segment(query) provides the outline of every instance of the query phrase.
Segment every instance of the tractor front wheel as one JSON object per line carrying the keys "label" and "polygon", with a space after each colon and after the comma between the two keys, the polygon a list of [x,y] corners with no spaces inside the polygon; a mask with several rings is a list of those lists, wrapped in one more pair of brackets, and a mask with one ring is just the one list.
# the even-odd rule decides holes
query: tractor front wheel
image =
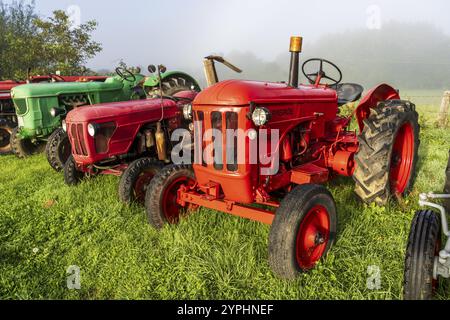
{"label": "tractor front wheel", "polygon": [[330,193],[325,187],[317,185],[299,185],[292,190],[283,200],[279,208],[276,213],[270,232],[269,239],[269,263],[274,273],[283,278],[288,279],[294,279],[301,273],[313,269],[316,265],[328,252],[335,240],[337,221],[335,201]]}
{"label": "tractor front wheel", "polygon": [[119,197],[123,202],[128,203],[135,201],[139,203],[144,203],[146,191],[149,184],[155,175],[162,169],[163,165],[161,162],[151,158],[141,158],[131,163],[122,175],[119,186]]}
{"label": "tractor front wheel", "polygon": [[66,162],[64,166],[64,179],[66,184],[70,186],[74,186],[80,183],[85,176],[85,174],[77,169],[75,161],[73,157],[74,156],[70,156],[68,160]]}
{"label": "tractor front wheel", "polygon": [[55,171],[59,172],[64,169],[64,166],[71,154],[71,147],[67,133],[61,128],[57,128],[52,134],[49,138],[47,143],[45,152],[48,161],[50,165]]}
{"label": "tractor front wheel", "polygon": [[15,125],[11,122],[5,119],[0,119],[0,154],[7,154],[11,152],[11,144],[10,142],[13,131],[15,127]]}
{"label": "tractor front wheel", "polygon": [[42,152],[45,146],[45,144],[41,142],[34,143],[29,139],[24,139],[20,137],[19,132],[19,128],[17,127],[12,130],[10,142],[11,142],[11,148],[14,154],[19,158],[25,158],[34,154]]}
{"label": "tractor front wheel", "polygon": [[411,226],[406,255],[404,277],[404,300],[431,300],[437,288],[439,280],[434,278],[434,271],[435,259],[439,256],[439,252],[441,248],[441,221],[437,214],[429,210],[418,211],[415,216]]}
{"label": "tractor front wheel", "polygon": [[413,184],[416,173],[416,167],[418,158],[419,138],[420,127],[418,123],[418,115],[415,109],[415,105],[407,101],[391,100],[380,103],[376,108],[372,109],[369,117],[364,120],[364,128],[359,138],[359,150],[355,156],[356,166],[355,172],[353,177],[356,183],[355,191],[357,196],[364,202],[368,204],[374,202],[381,206],[385,205],[394,196],[405,196],[410,190]]}
{"label": "tractor front wheel", "polygon": [[193,186],[195,183],[195,176],[191,167],[186,165],[171,165],[164,168],[157,174],[153,178],[148,187],[146,192],[145,203],[146,211],[149,222],[155,229],[162,229],[165,224],[177,224],[182,216],[186,209],[177,203],[178,191],[182,186]]}

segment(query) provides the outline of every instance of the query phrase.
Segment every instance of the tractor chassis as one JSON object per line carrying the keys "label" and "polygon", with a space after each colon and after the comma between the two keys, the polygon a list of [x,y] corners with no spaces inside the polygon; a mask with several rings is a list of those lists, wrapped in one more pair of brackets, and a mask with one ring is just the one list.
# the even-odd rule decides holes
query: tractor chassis
{"label": "tractor chassis", "polygon": [[[274,217],[274,211],[267,210],[246,206],[237,203],[233,201],[228,201],[219,199],[219,194],[218,192],[220,188],[218,184],[210,184],[201,189],[207,192],[201,194],[189,189],[185,186],[182,186],[178,191],[177,203],[183,207],[188,207],[188,205],[196,207],[199,206],[219,211],[240,217],[270,225],[273,223]],[[280,205],[276,203],[265,202],[260,204],[276,208]]]}
{"label": "tractor chassis", "polygon": [[446,278],[450,278],[450,234],[448,222],[445,208],[441,205],[429,201],[435,199],[450,199],[450,194],[436,194],[430,193],[428,194],[421,194],[419,202],[420,206],[425,207],[431,207],[439,210],[442,224],[442,229],[443,235],[447,238],[445,247],[439,252],[439,257],[436,257],[434,264],[433,278],[437,280],[439,276]]}

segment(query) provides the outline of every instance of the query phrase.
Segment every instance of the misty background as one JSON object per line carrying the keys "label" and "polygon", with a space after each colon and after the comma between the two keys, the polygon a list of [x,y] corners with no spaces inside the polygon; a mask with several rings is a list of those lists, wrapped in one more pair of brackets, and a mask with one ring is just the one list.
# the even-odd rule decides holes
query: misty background
{"label": "misty background", "polygon": [[427,89],[450,90],[450,2],[442,0],[416,1],[355,1],[322,1],[318,2],[287,0],[272,1],[266,0],[227,1],[211,0],[131,0],[127,2],[99,0],[62,0],[58,1],[36,0],[37,13],[47,16],[55,9],[66,10],[82,23],[91,19],[98,20],[99,27],[92,37],[103,45],[103,51],[88,63],[88,67],[103,72],[114,69],[122,58],[129,66],[141,66],[145,71],[148,64],[164,64],[171,70],[181,70],[192,74],[204,84],[202,68],[202,58],[212,53],[221,55],[245,71],[240,75],[218,66],[220,79],[237,78],[277,81],[286,81],[288,77],[290,36],[299,35],[304,37],[302,61],[312,57],[322,57],[336,63],[343,71],[344,81],[360,83],[367,88],[382,82],[386,82],[403,89],[423,90]]}

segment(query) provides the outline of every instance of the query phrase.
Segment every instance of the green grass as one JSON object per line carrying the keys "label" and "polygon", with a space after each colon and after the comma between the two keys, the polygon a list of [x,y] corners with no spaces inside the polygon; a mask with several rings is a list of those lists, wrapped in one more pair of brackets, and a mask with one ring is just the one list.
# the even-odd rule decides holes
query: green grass
{"label": "green grass", "polygon": [[[434,128],[434,114],[426,115],[431,107],[421,107],[422,140],[418,177],[413,192],[402,205],[392,204],[385,208],[362,205],[354,199],[352,180],[341,178],[328,184],[338,204],[338,238],[328,257],[313,271],[292,282],[280,280],[272,274],[267,261],[268,226],[208,210],[201,210],[183,221],[180,225],[166,228],[158,233],[147,224],[143,208],[136,205],[129,207],[120,203],[117,197],[118,177],[102,176],[86,182],[75,188],[66,187],[61,175],[52,171],[42,154],[21,161],[12,156],[0,157],[0,299],[7,299],[402,299],[403,259],[410,223],[416,209],[419,192],[442,191],[450,138],[450,131]],[[71,291],[66,288],[66,270],[71,264],[81,267],[81,290]],[[367,268],[375,264],[381,268],[381,290],[367,290]],[[450,296],[441,289],[439,298],[446,299]]]}

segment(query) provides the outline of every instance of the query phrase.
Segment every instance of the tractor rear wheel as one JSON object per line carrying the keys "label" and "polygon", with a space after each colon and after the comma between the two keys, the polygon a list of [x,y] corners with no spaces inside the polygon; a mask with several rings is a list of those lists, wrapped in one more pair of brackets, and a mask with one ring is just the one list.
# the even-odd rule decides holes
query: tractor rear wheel
{"label": "tractor rear wheel", "polygon": [[15,127],[15,125],[11,122],[5,119],[0,119],[0,154],[7,154],[11,152],[12,150],[10,141],[12,133]]}
{"label": "tractor rear wheel", "polygon": [[283,278],[289,279],[293,279],[297,277],[299,273],[308,271],[314,268],[321,258],[325,256],[335,241],[337,221],[336,208],[335,202],[331,194],[325,187],[317,185],[299,185],[292,190],[282,201],[280,206],[276,213],[270,232],[269,239],[269,263],[274,273]]}
{"label": "tractor rear wheel", "polygon": [[418,157],[418,150],[420,142],[419,137],[420,127],[418,123],[418,115],[415,109],[415,105],[407,101],[391,100],[380,103],[374,110],[373,108],[370,116],[364,120],[364,128],[359,138],[359,150],[355,156],[356,166],[355,172],[353,177],[356,183],[355,191],[357,196],[364,202],[368,204],[374,202],[381,206],[386,205],[392,196],[405,196],[410,190],[414,182]]}
{"label": "tractor rear wheel", "polygon": [[41,142],[34,143],[29,139],[25,139],[21,138],[18,132],[19,128],[17,127],[13,129],[10,140],[11,144],[11,148],[14,154],[19,158],[23,158],[42,152],[45,147],[45,144]]}
{"label": "tractor rear wheel", "polygon": [[435,259],[439,256],[439,252],[441,248],[441,221],[437,214],[430,210],[418,211],[415,216],[411,226],[406,255],[404,277],[404,300],[431,300],[438,286],[438,280],[434,278],[434,269]]}
{"label": "tractor rear wheel", "polygon": [[75,161],[73,157],[71,155],[65,164],[64,169],[64,180],[67,185],[72,186],[78,185],[82,180],[85,176],[85,174],[77,169]]}
{"label": "tractor rear wheel", "polygon": [[67,133],[61,128],[57,128],[52,134],[49,138],[47,143],[45,152],[48,161],[50,165],[55,171],[59,172],[63,170],[64,166],[71,154],[71,147]]}
{"label": "tractor rear wheel", "polygon": [[191,167],[186,165],[170,165],[162,169],[152,180],[147,188],[145,200],[145,205],[149,223],[156,229],[162,229],[166,223],[177,224],[182,216],[185,210],[182,206],[177,203],[178,194],[177,193],[181,186],[191,186],[195,184],[195,176]]}
{"label": "tractor rear wheel", "polygon": [[119,186],[119,196],[120,200],[126,203],[130,203],[134,201],[143,204],[145,199],[146,190],[153,177],[163,168],[163,164],[155,159],[149,158],[141,158],[131,163],[122,175]]}

